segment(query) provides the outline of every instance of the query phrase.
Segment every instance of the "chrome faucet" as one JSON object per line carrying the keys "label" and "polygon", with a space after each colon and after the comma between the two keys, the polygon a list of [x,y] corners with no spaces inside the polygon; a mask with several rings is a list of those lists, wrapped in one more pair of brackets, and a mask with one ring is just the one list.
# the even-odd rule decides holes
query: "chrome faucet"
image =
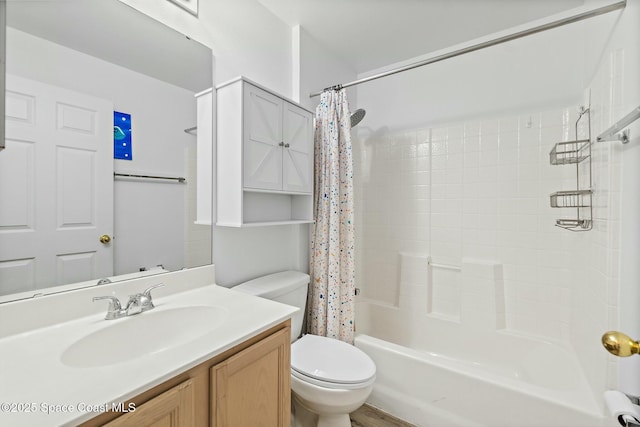
{"label": "chrome faucet", "polygon": [[148,288],[144,292],[130,295],[126,306],[123,308],[118,298],[114,296],[104,296],[94,297],[93,301],[108,299],[110,301],[105,319],[110,320],[116,319],[127,316],[135,315],[152,309],[155,307],[152,300],[151,291],[156,288],[164,286],[164,284],[158,284]]}
{"label": "chrome faucet", "polygon": [[118,298],[114,296],[100,296],[95,298],[94,296],[93,301],[108,299],[110,300],[107,313],[105,317],[106,320],[111,320],[119,318],[125,315],[122,309],[121,304]]}
{"label": "chrome faucet", "polygon": [[152,309],[155,307],[152,300],[151,291],[156,288],[165,286],[161,283],[150,287],[143,292],[130,296],[127,304],[124,310],[125,310],[127,316],[132,315],[138,314]]}

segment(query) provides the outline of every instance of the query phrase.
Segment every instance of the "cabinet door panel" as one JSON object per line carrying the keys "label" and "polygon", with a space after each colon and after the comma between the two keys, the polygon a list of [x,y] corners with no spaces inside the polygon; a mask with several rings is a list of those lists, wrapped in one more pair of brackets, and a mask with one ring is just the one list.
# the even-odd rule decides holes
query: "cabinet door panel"
{"label": "cabinet door panel", "polygon": [[283,154],[283,190],[310,193],[312,192],[313,180],[313,136],[312,115],[308,112],[285,101],[283,116],[283,135],[285,147]]}
{"label": "cabinet door panel", "polygon": [[244,96],[245,113],[244,124],[244,187],[269,190],[282,190],[282,148],[280,144],[283,142],[282,131],[282,110],[283,100],[251,85],[245,85]]}
{"label": "cabinet door panel", "polygon": [[175,427],[192,426],[194,423],[194,389],[192,380],[187,380],[136,408],[134,412],[130,412],[104,425],[108,427],[146,426],[153,427]]}
{"label": "cabinet door panel", "polygon": [[226,427],[288,427],[290,423],[290,328],[285,328],[211,368],[211,426]]}

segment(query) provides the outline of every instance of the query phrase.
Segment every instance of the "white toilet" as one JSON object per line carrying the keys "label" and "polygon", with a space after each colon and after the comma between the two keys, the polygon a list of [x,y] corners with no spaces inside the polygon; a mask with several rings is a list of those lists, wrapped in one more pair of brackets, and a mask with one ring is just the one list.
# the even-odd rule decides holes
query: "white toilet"
{"label": "white toilet", "polygon": [[335,339],[313,335],[306,335],[299,339],[301,332],[310,275],[295,271],[286,271],[253,279],[232,288],[239,291],[301,308],[292,319],[291,374],[291,385],[295,426],[304,427],[351,427],[349,413],[360,407],[366,400],[371,392],[375,378],[376,368],[374,362],[363,352],[354,346]]}

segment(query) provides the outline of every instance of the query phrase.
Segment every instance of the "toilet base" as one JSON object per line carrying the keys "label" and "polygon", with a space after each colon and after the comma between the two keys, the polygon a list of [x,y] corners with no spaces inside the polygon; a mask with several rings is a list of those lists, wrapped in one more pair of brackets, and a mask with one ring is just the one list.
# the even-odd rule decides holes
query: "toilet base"
{"label": "toilet base", "polygon": [[348,414],[342,414],[340,415],[328,415],[319,417],[317,425],[319,427],[351,427],[351,422],[350,418]]}
{"label": "toilet base", "polygon": [[292,418],[291,427],[316,427],[318,422],[318,415],[309,410],[305,407],[292,396],[291,408]]}
{"label": "toilet base", "polygon": [[310,410],[299,400],[294,396],[292,400],[292,418],[291,427],[351,427],[351,422],[349,414],[331,414],[319,415]]}
{"label": "toilet base", "polygon": [[295,427],[351,427],[349,414],[363,405],[373,389],[373,384],[365,385],[360,388],[351,388],[343,389],[322,387],[300,379],[295,375],[291,375],[291,389],[293,412],[295,412]]}

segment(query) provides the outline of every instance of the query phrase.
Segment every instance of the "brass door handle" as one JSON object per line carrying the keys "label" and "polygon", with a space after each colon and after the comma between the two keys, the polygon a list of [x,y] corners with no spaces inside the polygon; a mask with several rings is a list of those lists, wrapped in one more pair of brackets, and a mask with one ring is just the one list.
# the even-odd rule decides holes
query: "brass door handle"
{"label": "brass door handle", "polygon": [[617,331],[609,331],[604,334],[601,340],[604,347],[612,354],[621,357],[626,357],[640,353],[640,343],[634,340],[625,334]]}
{"label": "brass door handle", "polygon": [[111,241],[111,237],[109,235],[105,234],[99,238],[99,241],[103,244],[107,244]]}

